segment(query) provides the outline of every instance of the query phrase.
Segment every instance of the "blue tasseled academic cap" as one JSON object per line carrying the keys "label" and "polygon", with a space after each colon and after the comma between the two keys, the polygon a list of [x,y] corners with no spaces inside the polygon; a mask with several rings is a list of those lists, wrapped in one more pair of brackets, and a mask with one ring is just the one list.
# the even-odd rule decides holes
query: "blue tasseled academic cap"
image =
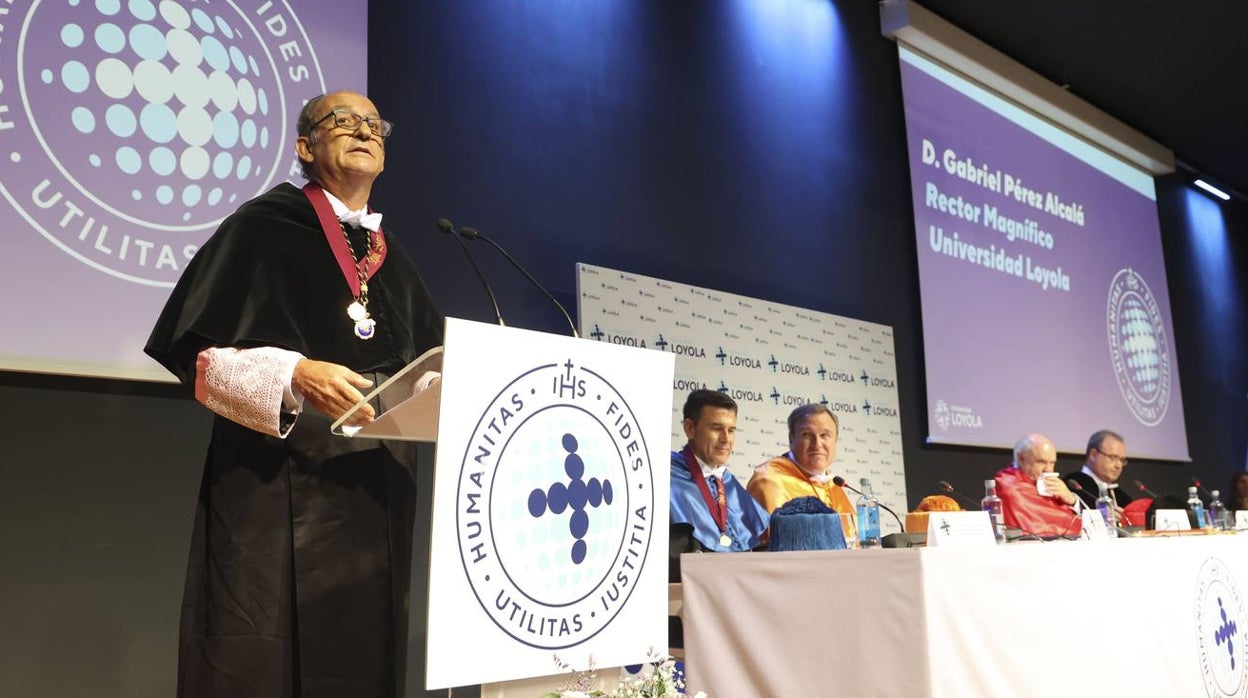
{"label": "blue tasseled academic cap", "polygon": [[847,545],[839,515],[815,496],[808,496],[793,499],[771,513],[769,549],[773,551],[846,549]]}

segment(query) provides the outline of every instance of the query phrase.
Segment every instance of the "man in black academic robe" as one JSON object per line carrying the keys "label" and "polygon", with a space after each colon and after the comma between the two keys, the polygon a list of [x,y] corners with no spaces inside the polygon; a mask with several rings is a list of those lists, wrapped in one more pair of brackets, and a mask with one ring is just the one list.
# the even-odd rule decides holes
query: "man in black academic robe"
{"label": "man in black academic robe", "polygon": [[[283,398],[277,433],[264,433],[237,415],[248,411],[215,407],[260,391],[253,376],[216,389],[216,398],[200,400],[217,410],[194,522],[180,633],[178,695],[243,698],[396,696],[403,689],[417,466],[432,469],[431,449],[423,445],[331,436],[328,425],[363,397],[361,392],[441,342],[441,321],[414,266],[391,236],[326,220],[327,203],[365,213],[372,183],[384,167],[384,139],[391,129],[364,95],[340,91],[311,100],[299,118],[296,150],[312,183],[305,191],[284,183],[241,206],[197,253],[172,293],[145,349],[199,395],[214,350],[273,350],[295,358],[286,393],[303,402],[301,413]],[[362,301],[366,325],[346,309]],[[376,413],[364,408],[357,419],[367,421]]]}
{"label": "man in black academic robe", "polygon": [[1110,430],[1103,429],[1094,433],[1089,439],[1085,453],[1085,462],[1081,470],[1068,473],[1062,476],[1062,480],[1079,482],[1080,488],[1074,490],[1088,508],[1095,508],[1101,485],[1107,486],[1114,501],[1115,507],[1119,511],[1134,499],[1130,493],[1121,487],[1108,487],[1119,483],[1127,462],[1125,440],[1122,436]]}

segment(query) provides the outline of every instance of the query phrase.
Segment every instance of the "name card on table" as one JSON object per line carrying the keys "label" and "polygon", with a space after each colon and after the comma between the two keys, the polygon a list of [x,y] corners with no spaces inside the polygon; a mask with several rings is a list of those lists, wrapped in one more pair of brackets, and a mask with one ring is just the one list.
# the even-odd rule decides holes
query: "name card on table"
{"label": "name card on table", "polygon": [[981,511],[941,512],[929,511],[926,545],[930,547],[990,547],[996,545],[996,541],[987,512]]}
{"label": "name card on table", "polygon": [[1158,509],[1155,513],[1155,518],[1154,529],[1157,531],[1186,531],[1191,529],[1187,511],[1182,509]]}
{"label": "name card on table", "polygon": [[1248,530],[1248,511],[1241,510],[1237,510],[1234,512],[1235,516],[1235,522],[1234,527],[1236,531],[1244,530]]}
{"label": "name card on table", "polygon": [[1104,519],[1101,515],[1099,510],[1086,508],[1082,511],[1081,518],[1082,525],[1080,537],[1087,540],[1098,541],[1110,540],[1112,538],[1116,538],[1116,532],[1111,534],[1108,530]]}

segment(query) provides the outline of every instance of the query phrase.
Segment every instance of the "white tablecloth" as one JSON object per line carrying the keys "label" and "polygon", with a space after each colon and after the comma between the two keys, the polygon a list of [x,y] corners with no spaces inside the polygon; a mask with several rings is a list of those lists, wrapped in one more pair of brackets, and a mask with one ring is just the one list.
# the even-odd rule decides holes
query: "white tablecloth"
{"label": "white tablecloth", "polygon": [[983,549],[940,549],[686,555],[682,557],[685,642],[689,690],[707,690],[713,698],[866,697],[940,697],[1163,696],[1181,698],[1248,695],[1248,537],[1241,535],[1083,542],[1026,543]]}

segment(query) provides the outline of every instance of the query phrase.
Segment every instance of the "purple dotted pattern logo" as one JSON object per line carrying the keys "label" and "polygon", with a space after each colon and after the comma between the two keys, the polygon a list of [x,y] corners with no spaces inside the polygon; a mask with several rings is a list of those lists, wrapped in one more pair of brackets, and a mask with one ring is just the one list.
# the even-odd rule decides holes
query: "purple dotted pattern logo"
{"label": "purple dotted pattern logo", "polygon": [[0,156],[9,163],[0,179],[0,192],[34,228],[63,250],[94,268],[135,283],[171,286],[202,241],[237,205],[298,172],[292,147],[294,119],[305,99],[325,90],[317,59],[297,17],[286,2],[265,3],[243,14],[235,4],[192,0],[35,0],[23,16],[7,17],[0,43],[0,80],[18,87],[21,111],[0,116],[12,126]]}
{"label": "purple dotted pattern logo", "polygon": [[1171,352],[1162,314],[1155,297],[1143,277],[1132,269],[1122,269],[1114,276],[1109,289],[1107,307],[1107,333],[1111,361],[1122,397],[1136,419],[1146,426],[1156,426],[1164,419],[1170,402],[1171,380]]}

